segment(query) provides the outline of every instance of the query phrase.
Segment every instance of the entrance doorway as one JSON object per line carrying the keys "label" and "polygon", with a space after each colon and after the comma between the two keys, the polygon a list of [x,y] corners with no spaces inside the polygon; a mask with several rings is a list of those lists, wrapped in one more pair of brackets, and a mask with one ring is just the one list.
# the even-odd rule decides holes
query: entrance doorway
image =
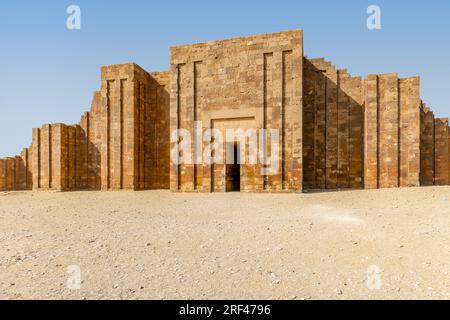
{"label": "entrance doorway", "polygon": [[[240,152],[239,144],[235,142],[231,143],[227,143],[227,147],[226,152],[227,152],[226,175],[226,192],[233,192],[240,191],[240,177],[239,150]],[[232,157],[230,156],[232,152]]]}

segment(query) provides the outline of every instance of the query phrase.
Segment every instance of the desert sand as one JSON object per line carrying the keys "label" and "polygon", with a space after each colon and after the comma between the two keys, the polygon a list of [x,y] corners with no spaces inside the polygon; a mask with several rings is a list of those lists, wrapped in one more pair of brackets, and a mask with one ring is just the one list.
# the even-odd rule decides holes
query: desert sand
{"label": "desert sand", "polygon": [[[35,192],[12,192],[0,194],[0,299],[449,299],[450,292],[450,186],[294,194],[252,194],[236,193],[214,194],[176,193],[168,191],[122,192],[83,192],[61,193]],[[68,267],[74,265],[81,269],[80,289],[67,288]]]}

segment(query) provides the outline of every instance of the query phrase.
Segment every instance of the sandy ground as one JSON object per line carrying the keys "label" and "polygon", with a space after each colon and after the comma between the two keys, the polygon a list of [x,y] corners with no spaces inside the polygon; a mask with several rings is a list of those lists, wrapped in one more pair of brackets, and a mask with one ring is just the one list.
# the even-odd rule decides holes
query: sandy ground
{"label": "sandy ground", "polygon": [[[446,299],[450,297],[450,187],[417,188],[298,194],[194,194],[172,193],[168,191],[43,193],[25,192],[0,193],[0,298],[5,299],[322,299],[370,299],[429,298]],[[77,265],[81,272],[81,289],[69,289],[66,283],[72,279],[67,267]]]}

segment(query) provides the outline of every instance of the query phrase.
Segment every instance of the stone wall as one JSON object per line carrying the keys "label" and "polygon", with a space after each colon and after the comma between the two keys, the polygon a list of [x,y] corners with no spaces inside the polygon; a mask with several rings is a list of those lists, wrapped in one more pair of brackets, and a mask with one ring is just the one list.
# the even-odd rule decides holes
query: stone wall
{"label": "stone wall", "polygon": [[[213,152],[214,161],[217,162],[216,154],[224,151],[226,159],[227,150],[224,146],[237,141],[247,161],[241,165],[241,191],[302,191],[302,98],[303,48],[301,30],[280,33],[210,42],[171,48],[171,81],[170,120],[171,132],[177,129],[185,129],[194,137],[194,122],[201,121],[202,127],[195,130],[201,137],[208,128],[218,129],[226,138],[226,129],[242,130],[255,129],[278,129],[280,133],[280,152],[279,171],[270,175],[261,175],[262,164],[248,164],[248,141],[230,137]],[[226,166],[222,163],[209,164],[204,161],[200,163],[172,164],[170,172],[171,189],[183,191],[218,192],[226,191]],[[191,141],[191,148],[194,154],[199,154],[199,149],[205,150],[210,141],[206,141],[199,145]]]}
{"label": "stone wall", "polygon": [[31,148],[32,152],[31,170],[33,178],[33,190],[76,190],[86,188],[86,179],[85,170],[86,166],[85,153],[82,147],[85,143],[85,134],[81,127],[77,125],[73,126],[68,126],[64,124],[47,124],[40,128],[33,129],[33,135]]}
{"label": "stone wall", "polygon": [[130,64],[107,66],[102,68],[102,83],[101,90],[94,93],[90,111],[83,114],[78,125],[49,124],[37,129],[33,129],[33,139],[32,148],[34,157],[27,160],[32,164],[29,173],[34,190],[41,190],[107,190],[169,188],[169,150],[170,146],[169,123],[169,95],[167,91],[169,72],[148,73],[131,62]]}
{"label": "stone wall", "polygon": [[102,144],[106,139],[104,132],[102,123],[106,120],[106,112],[102,111],[101,102],[101,93],[98,91],[94,93],[88,119],[88,130],[86,130],[88,136],[87,140],[88,146],[88,188],[91,189],[97,190],[101,189],[102,182],[101,175],[101,156]]}
{"label": "stone wall", "polygon": [[435,159],[434,128],[434,116],[432,111],[425,104],[421,104],[421,133],[420,137],[421,141],[421,146],[420,150],[421,154],[420,169],[420,184],[424,186],[434,185],[434,163]]}
{"label": "stone wall", "polygon": [[305,59],[304,76],[304,123],[303,130],[304,152],[304,183],[305,189],[376,188],[415,186],[420,185],[421,133],[421,103],[419,93],[420,81],[418,77],[399,79],[397,74],[371,75],[364,79],[350,76],[346,70],[338,70],[330,63],[319,57],[319,59]]}
{"label": "stone wall", "polygon": [[365,188],[382,188],[412,186],[420,186],[420,142],[421,132],[420,120],[421,116],[419,90],[420,81],[418,77],[403,79],[398,79],[397,74],[385,74],[383,75],[370,75],[365,80],[365,142],[365,178]]}
{"label": "stone wall", "polygon": [[434,133],[435,137],[434,145],[435,147],[435,156],[434,173],[435,185],[449,185],[449,161],[448,152],[449,148],[448,141],[448,118],[437,118],[433,121],[435,121]]}
{"label": "stone wall", "polygon": [[420,96],[420,78],[418,77],[399,79],[398,93],[399,91],[399,176],[399,187],[416,186],[420,186],[420,145],[421,141],[420,136],[421,103]]}
{"label": "stone wall", "polygon": [[[102,67],[101,76],[102,83],[101,90],[101,112],[98,116],[102,117],[99,129],[102,135],[102,140],[100,152],[101,156],[101,186],[103,190],[135,189],[134,168],[135,144],[135,107],[136,109],[135,96],[136,86],[134,82],[135,68],[133,64],[127,64],[125,65],[117,65]],[[137,148],[141,145],[137,142]]]}
{"label": "stone wall", "polygon": [[145,189],[169,189],[170,185],[170,96],[169,92],[170,72],[155,72],[149,74],[148,80],[149,90],[148,109],[146,117],[146,138],[145,167],[146,176],[145,185]]}
{"label": "stone wall", "polygon": [[29,149],[23,149],[20,156],[10,157],[0,159],[0,191],[28,190],[31,190],[32,186],[31,170],[30,165],[30,158]]}
{"label": "stone wall", "polygon": [[18,188],[20,190],[31,190],[33,185],[32,174],[32,167],[31,169],[32,161],[32,154],[30,148],[24,148],[21,153],[19,163],[20,173],[15,176],[20,176],[19,180],[20,182]]}
{"label": "stone wall", "polygon": [[433,112],[426,105],[422,103],[421,108],[420,126],[421,130],[420,141],[420,185],[426,186],[435,185],[450,185],[450,153],[449,142],[450,140],[448,122],[448,118],[435,118]]}
{"label": "stone wall", "polygon": [[319,59],[304,59],[304,76],[303,81],[304,85],[303,126],[303,161],[304,189],[311,189],[361,188],[363,172],[363,150],[362,145],[364,122],[363,118],[364,112],[362,98],[362,82],[360,77],[353,77],[345,70],[338,70],[329,62],[320,57]]}
{"label": "stone wall", "polygon": [[[137,190],[159,188],[169,188],[169,96],[167,88],[169,77],[168,72],[148,73],[135,64],[125,64],[102,67],[102,84],[100,101],[95,101],[93,111],[95,138],[92,143],[100,150],[100,166],[101,188],[105,190],[133,189]],[[100,107],[96,104],[100,103]]]}

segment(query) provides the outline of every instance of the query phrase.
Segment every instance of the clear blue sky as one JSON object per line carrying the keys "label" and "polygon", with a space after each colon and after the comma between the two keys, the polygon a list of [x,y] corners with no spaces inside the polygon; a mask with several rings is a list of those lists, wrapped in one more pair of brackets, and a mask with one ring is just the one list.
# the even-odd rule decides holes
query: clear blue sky
{"label": "clear blue sky", "polygon": [[[309,57],[325,57],[341,68],[347,68],[354,75],[365,75],[371,73],[397,72],[402,76],[421,75],[421,97],[431,105],[438,116],[450,116],[450,0],[408,1],[404,0],[388,1],[324,1],[320,0],[270,1],[258,0],[192,1],[117,1],[85,0],[61,1],[16,1],[0,2],[0,156],[14,155],[31,143],[31,129],[45,123],[63,122],[69,124],[78,122],[82,112],[89,109],[93,92],[99,89],[100,65],[133,61],[150,71],[169,69],[169,46],[174,45],[293,29],[304,29],[305,54]],[[369,4],[378,4],[382,11],[382,30],[370,32],[366,27],[366,10]],[[73,3],[81,7],[82,30],[70,32],[66,27],[66,8]]]}

